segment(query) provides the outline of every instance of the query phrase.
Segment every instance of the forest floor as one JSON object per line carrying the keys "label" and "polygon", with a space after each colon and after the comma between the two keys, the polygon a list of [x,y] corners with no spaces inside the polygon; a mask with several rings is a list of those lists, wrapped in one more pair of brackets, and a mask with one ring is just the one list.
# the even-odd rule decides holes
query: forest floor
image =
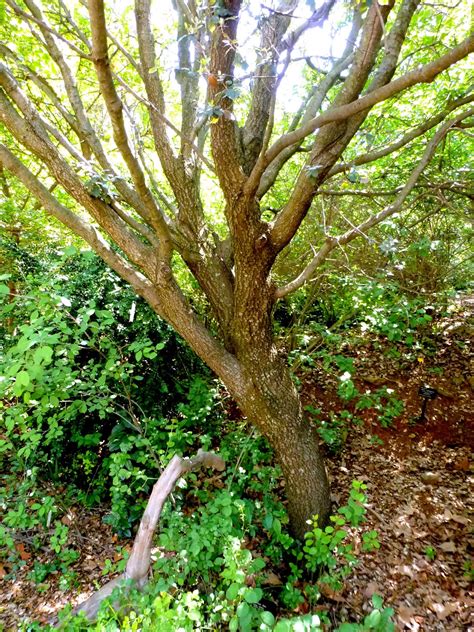
{"label": "forest floor", "polygon": [[[474,465],[472,451],[474,444],[474,329],[470,323],[472,305],[465,305],[455,318],[445,320],[432,351],[402,363],[377,342],[353,350],[359,379],[354,380],[361,391],[376,384],[393,388],[405,405],[403,413],[391,427],[381,429],[372,410],[357,414],[364,419],[364,424],[351,429],[342,452],[327,461],[335,505],[345,503],[336,490],[348,490],[353,479],[364,481],[369,502],[366,528],[378,530],[381,548],[373,553],[363,555],[341,594],[326,596],[335,600],[333,610],[335,620],[348,619],[352,613],[364,614],[363,607],[373,593],[383,595],[385,604],[395,608],[398,629],[416,632],[457,632],[474,630],[474,593],[473,589],[474,543],[472,524],[474,516]],[[315,408],[337,410],[344,407],[337,396],[334,382],[327,384],[327,375],[317,369],[305,380],[304,395],[306,403]],[[427,404],[426,421],[417,422],[423,402],[417,391],[423,383],[437,389],[437,398]]]}
{"label": "forest floor", "polygon": [[[368,499],[366,528],[378,530],[381,548],[373,552],[361,554],[359,563],[341,591],[325,593],[324,609],[329,608],[335,623],[363,615],[372,594],[376,593],[384,597],[384,605],[394,607],[397,629],[415,632],[457,632],[474,630],[472,581],[474,541],[472,537],[474,465],[471,449],[474,443],[474,380],[472,338],[473,330],[468,318],[472,313],[472,305],[466,305],[442,325],[429,353],[402,358],[378,339],[352,349],[349,343],[343,353],[354,358],[356,384],[360,391],[382,385],[392,388],[405,405],[404,410],[392,427],[380,428],[373,410],[356,413],[364,422],[351,428],[342,450],[327,460],[335,507],[345,502],[353,478],[365,481]],[[77,576],[74,589],[65,590],[58,571],[39,584],[27,578],[36,561],[28,551],[28,543],[20,544],[19,552],[25,564],[17,573],[14,581],[5,581],[0,595],[0,629],[16,631],[25,619],[46,623],[65,604],[82,602],[99,585],[111,578],[102,572],[108,560],[117,561],[126,542],[117,540],[108,526],[103,524],[101,512],[72,507],[63,517],[82,556],[72,567]],[[305,405],[337,412],[348,407],[337,395],[337,381],[319,368],[300,375]],[[418,422],[422,401],[417,391],[424,382],[437,390],[438,397],[428,403],[426,421]]]}

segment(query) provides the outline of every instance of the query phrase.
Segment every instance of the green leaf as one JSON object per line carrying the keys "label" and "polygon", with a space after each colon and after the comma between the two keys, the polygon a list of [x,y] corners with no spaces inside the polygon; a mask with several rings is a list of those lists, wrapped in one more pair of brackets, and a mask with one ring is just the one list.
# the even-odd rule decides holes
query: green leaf
{"label": "green leaf", "polygon": [[246,602],[242,602],[237,608],[236,612],[240,623],[241,629],[247,628],[250,624],[252,617],[252,612],[250,606]]}
{"label": "green leaf", "polygon": [[372,603],[374,607],[378,609],[382,609],[383,605],[383,599],[380,595],[376,594],[375,593],[372,597]]}
{"label": "green leaf", "polygon": [[10,291],[10,290],[8,286],[4,284],[0,284],[0,295],[8,295]]}
{"label": "green leaf", "polygon": [[30,376],[28,372],[24,370],[22,370],[17,374],[16,379],[16,383],[21,386],[28,386],[30,383]]}
{"label": "green leaf", "polygon": [[237,631],[239,627],[239,621],[237,617],[235,616],[234,616],[230,619],[229,624],[229,631],[232,632],[237,632]]}
{"label": "green leaf", "polygon": [[47,345],[43,345],[45,346],[38,347],[33,354],[34,362],[38,364],[42,362],[45,364],[49,364],[51,362],[53,354],[53,349]]}
{"label": "green leaf", "polygon": [[237,583],[232,583],[229,587],[226,592],[226,598],[230,601],[234,601],[237,597],[238,596],[241,585]]}
{"label": "green leaf", "polygon": [[222,96],[227,98],[231,100],[235,100],[239,97],[240,93],[240,90],[236,88],[232,87],[225,89],[222,94]]}
{"label": "green leaf", "polygon": [[273,626],[275,622],[275,618],[273,614],[272,613],[268,611],[263,611],[260,616],[262,623],[268,626]]}
{"label": "green leaf", "polygon": [[266,564],[264,559],[260,557],[257,557],[252,563],[252,570],[253,572],[257,572],[265,568]]}
{"label": "green leaf", "polygon": [[249,590],[245,593],[244,598],[247,603],[253,604],[258,603],[261,599],[263,595],[263,593],[262,589],[258,588],[254,588]]}
{"label": "green leaf", "polygon": [[374,628],[380,623],[381,619],[381,615],[380,610],[376,610],[378,609],[372,611],[369,615],[365,617],[364,622],[364,624]]}

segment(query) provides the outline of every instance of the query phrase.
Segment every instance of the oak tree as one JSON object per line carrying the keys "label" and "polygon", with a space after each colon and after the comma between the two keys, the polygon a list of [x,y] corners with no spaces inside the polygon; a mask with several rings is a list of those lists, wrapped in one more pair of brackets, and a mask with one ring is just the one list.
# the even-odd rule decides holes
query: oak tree
{"label": "oak tree", "polygon": [[[316,513],[324,521],[330,509],[329,486],[315,428],[305,419],[284,350],[275,343],[271,317],[276,303],[308,282],[329,256],[403,208],[427,165],[448,133],[462,129],[473,115],[473,92],[454,84],[438,99],[438,80],[467,65],[466,57],[474,51],[474,36],[462,25],[464,3],[425,4],[419,0],[355,0],[351,2],[278,0],[264,4],[239,0],[174,0],[172,4],[135,0],[134,4],[109,0],[4,0],[0,12],[0,167],[23,183],[43,208],[81,238],[173,327],[220,378],[247,417],[269,440],[284,474],[291,524],[298,537],[304,533],[307,519]],[[339,175],[393,153],[422,137],[426,142],[408,178],[394,193],[389,204],[338,234],[324,229],[304,265],[280,285],[272,272],[279,254],[287,250],[324,184],[337,189]],[[425,102],[436,105],[421,123],[360,153],[348,164],[344,155],[371,113],[424,83]],[[182,273],[183,264],[195,280],[213,318],[203,320],[190,299]],[[291,185],[285,184],[281,205],[269,213],[265,199],[290,167],[296,175]],[[335,53],[320,54],[317,41],[330,31],[336,33]],[[293,107],[288,85],[302,72],[305,80],[297,84],[303,98],[300,107]],[[435,34],[422,40],[416,23],[436,24]]]}

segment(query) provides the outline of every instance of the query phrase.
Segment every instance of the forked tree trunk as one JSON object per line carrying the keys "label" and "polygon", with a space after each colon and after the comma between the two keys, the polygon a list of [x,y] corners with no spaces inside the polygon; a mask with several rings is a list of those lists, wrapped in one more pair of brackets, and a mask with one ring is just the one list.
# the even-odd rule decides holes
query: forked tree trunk
{"label": "forked tree trunk", "polygon": [[275,455],[283,473],[291,527],[295,536],[302,539],[308,528],[307,521],[317,513],[320,524],[325,523],[330,513],[330,495],[328,478],[319,446],[319,439],[316,430],[304,416],[299,395],[293,383],[288,369],[276,353],[269,357],[256,357],[253,353],[253,361],[244,367],[244,371],[251,383],[251,387],[246,393],[245,397],[239,399],[238,403],[242,411],[259,429],[268,440],[275,451]]}

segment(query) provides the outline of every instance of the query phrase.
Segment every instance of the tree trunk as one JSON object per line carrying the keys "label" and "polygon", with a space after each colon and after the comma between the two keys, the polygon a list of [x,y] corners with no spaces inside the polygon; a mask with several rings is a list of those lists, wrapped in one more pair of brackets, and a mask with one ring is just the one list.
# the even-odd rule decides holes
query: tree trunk
{"label": "tree trunk", "polygon": [[288,369],[275,350],[270,357],[257,357],[253,354],[253,361],[244,364],[244,373],[251,385],[244,397],[239,398],[238,403],[242,411],[259,429],[269,441],[275,452],[276,459],[283,471],[291,529],[296,537],[302,539],[308,528],[307,521],[317,514],[321,525],[327,521],[330,511],[330,501],[329,484],[319,444],[319,438],[316,430],[304,416],[299,395],[293,383]]}

